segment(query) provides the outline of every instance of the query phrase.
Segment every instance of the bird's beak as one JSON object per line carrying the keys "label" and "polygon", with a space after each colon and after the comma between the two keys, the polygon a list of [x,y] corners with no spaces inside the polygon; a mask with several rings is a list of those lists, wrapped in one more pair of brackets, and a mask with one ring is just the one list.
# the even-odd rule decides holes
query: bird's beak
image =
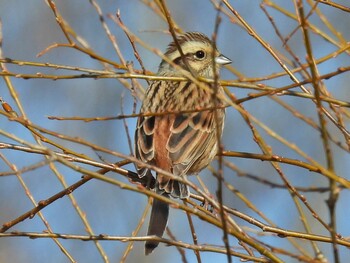
{"label": "bird's beak", "polygon": [[232,61],[228,58],[221,54],[219,56],[215,57],[215,62],[220,65],[224,65],[232,63]]}

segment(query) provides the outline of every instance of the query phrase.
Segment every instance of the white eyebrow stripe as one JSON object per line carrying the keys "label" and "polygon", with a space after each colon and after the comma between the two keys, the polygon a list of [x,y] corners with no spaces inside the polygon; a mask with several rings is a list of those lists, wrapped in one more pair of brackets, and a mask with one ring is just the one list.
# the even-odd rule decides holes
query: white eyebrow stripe
{"label": "white eyebrow stripe", "polygon": [[[200,41],[191,41],[189,42],[183,43],[181,46],[182,51],[184,54],[185,55],[188,53],[193,53],[198,50],[199,47],[203,47],[204,50],[208,45],[207,45]],[[176,50],[176,51],[169,54],[169,58],[172,62],[173,61],[177,58],[180,57],[180,53],[179,50]]]}

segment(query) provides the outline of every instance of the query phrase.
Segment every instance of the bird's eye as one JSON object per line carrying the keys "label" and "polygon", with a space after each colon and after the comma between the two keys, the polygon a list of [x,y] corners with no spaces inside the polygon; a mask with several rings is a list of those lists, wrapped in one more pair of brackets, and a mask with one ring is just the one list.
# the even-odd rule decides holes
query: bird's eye
{"label": "bird's eye", "polygon": [[200,50],[195,53],[195,57],[198,59],[202,59],[205,58],[205,54],[206,55],[204,51],[202,50]]}

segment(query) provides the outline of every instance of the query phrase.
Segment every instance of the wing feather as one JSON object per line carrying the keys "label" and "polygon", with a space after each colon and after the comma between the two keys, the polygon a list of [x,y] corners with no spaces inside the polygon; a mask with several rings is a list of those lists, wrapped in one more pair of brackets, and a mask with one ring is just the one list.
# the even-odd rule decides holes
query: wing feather
{"label": "wing feather", "polygon": [[[216,150],[216,127],[214,117],[214,112],[210,111],[201,111],[203,112],[194,113],[189,116],[183,117],[176,117],[171,128],[171,133],[167,145],[167,150],[169,151],[169,155],[174,166],[174,174],[181,175],[189,173],[191,171],[198,171],[204,168],[211,160],[215,156]],[[196,167],[192,167],[194,163],[196,163]],[[199,159],[203,159],[203,161],[198,162]],[[181,118],[184,122],[180,122]]]}
{"label": "wing feather", "polygon": [[[145,162],[152,162],[155,154],[153,141],[155,117],[154,116],[148,117],[143,117],[139,117],[135,134],[135,142],[137,142],[135,145],[135,152],[136,158]],[[141,178],[150,172],[145,168],[137,164],[138,173]]]}

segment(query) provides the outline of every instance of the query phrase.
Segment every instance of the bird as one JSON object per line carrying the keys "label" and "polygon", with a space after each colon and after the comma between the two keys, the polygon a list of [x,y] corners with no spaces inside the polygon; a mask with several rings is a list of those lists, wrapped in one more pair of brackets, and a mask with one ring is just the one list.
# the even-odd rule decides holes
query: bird
{"label": "bird", "polygon": [[[213,160],[218,151],[218,140],[223,132],[225,112],[224,107],[214,107],[224,105],[220,94],[224,93],[223,87],[219,86],[215,90],[213,84],[203,83],[199,85],[197,81],[189,80],[176,81],[164,80],[155,80],[150,83],[143,100],[137,122],[135,134],[135,156],[139,161],[136,165],[139,178],[152,176],[150,166],[154,166],[172,174],[176,178],[184,178],[188,175],[197,174]],[[188,32],[175,37],[177,41],[170,42],[159,67],[157,75],[165,77],[183,77],[189,74],[196,78],[201,77],[213,79],[219,72],[220,66],[233,62],[214,48],[213,43],[205,34],[198,32]],[[168,198],[176,198],[185,199],[189,197],[190,191],[187,185],[174,179],[157,172],[154,190],[158,194]],[[152,205],[150,220],[147,235],[154,235],[162,237],[168,221],[169,211],[169,205],[165,202],[154,198]],[[145,242],[145,255],[150,254],[158,245],[159,241],[149,240]],[[213,94],[216,94],[217,102],[215,105]]]}

